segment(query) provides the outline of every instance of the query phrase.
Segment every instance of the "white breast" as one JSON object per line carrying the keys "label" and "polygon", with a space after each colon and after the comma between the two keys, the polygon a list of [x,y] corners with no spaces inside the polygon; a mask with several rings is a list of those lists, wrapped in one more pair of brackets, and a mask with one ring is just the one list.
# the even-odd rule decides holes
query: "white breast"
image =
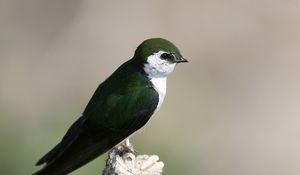
{"label": "white breast", "polygon": [[152,83],[159,96],[159,101],[156,109],[154,113],[158,111],[160,108],[164,99],[166,92],[166,86],[167,78],[165,77],[158,77],[156,78],[151,78],[150,80]]}

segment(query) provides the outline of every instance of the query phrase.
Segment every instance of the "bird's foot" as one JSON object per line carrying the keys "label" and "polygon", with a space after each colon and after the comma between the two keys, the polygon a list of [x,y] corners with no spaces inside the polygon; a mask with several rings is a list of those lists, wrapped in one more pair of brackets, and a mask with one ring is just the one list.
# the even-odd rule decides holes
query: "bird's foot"
{"label": "bird's foot", "polygon": [[120,144],[120,148],[118,149],[120,152],[120,154],[121,156],[127,153],[131,153],[135,156],[137,155],[137,151],[134,150],[133,147],[129,141],[129,139],[127,139],[122,143]]}

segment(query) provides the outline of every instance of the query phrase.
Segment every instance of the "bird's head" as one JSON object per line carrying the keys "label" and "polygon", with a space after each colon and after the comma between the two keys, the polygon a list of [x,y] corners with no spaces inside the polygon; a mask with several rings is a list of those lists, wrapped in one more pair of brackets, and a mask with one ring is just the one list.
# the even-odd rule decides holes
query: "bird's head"
{"label": "bird's head", "polygon": [[165,77],[173,71],[177,63],[189,62],[187,60],[183,58],[179,50],[174,44],[167,40],[160,38],[153,38],[151,39],[146,40],[139,45],[136,50],[133,59],[137,64],[141,66],[148,75],[148,76],[153,78],[156,77]]}

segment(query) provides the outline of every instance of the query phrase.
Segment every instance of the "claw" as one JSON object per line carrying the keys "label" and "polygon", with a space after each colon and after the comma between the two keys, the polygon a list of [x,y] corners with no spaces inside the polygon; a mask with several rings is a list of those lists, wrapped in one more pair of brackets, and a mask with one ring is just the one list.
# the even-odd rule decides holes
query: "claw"
{"label": "claw", "polygon": [[120,144],[119,151],[119,155],[122,156],[127,153],[130,153],[134,155],[135,156],[137,156],[137,152],[133,149],[133,147],[129,141],[129,139],[127,139],[122,143]]}

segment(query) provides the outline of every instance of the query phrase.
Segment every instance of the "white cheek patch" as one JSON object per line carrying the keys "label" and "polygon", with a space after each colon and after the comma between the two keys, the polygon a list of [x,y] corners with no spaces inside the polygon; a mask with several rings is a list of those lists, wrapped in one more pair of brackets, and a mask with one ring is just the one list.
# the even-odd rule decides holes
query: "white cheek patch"
{"label": "white cheek patch", "polygon": [[165,77],[169,74],[173,72],[176,65],[176,63],[171,63],[166,60],[161,59],[160,57],[163,53],[167,53],[163,51],[159,51],[159,52],[153,54],[148,57],[147,62],[144,66],[144,69],[147,74],[148,74],[149,78]]}
{"label": "white cheek patch", "polygon": [[150,79],[152,83],[154,88],[157,92],[159,96],[159,101],[156,109],[154,113],[156,113],[160,108],[163,102],[166,93],[167,79],[167,75],[168,75],[173,72],[176,65],[176,63],[172,63],[167,61],[160,58],[161,55],[167,52],[162,51],[158,51],[160,52],[155,53],[147,58],[147,62],[144,66],[144,70]]}

